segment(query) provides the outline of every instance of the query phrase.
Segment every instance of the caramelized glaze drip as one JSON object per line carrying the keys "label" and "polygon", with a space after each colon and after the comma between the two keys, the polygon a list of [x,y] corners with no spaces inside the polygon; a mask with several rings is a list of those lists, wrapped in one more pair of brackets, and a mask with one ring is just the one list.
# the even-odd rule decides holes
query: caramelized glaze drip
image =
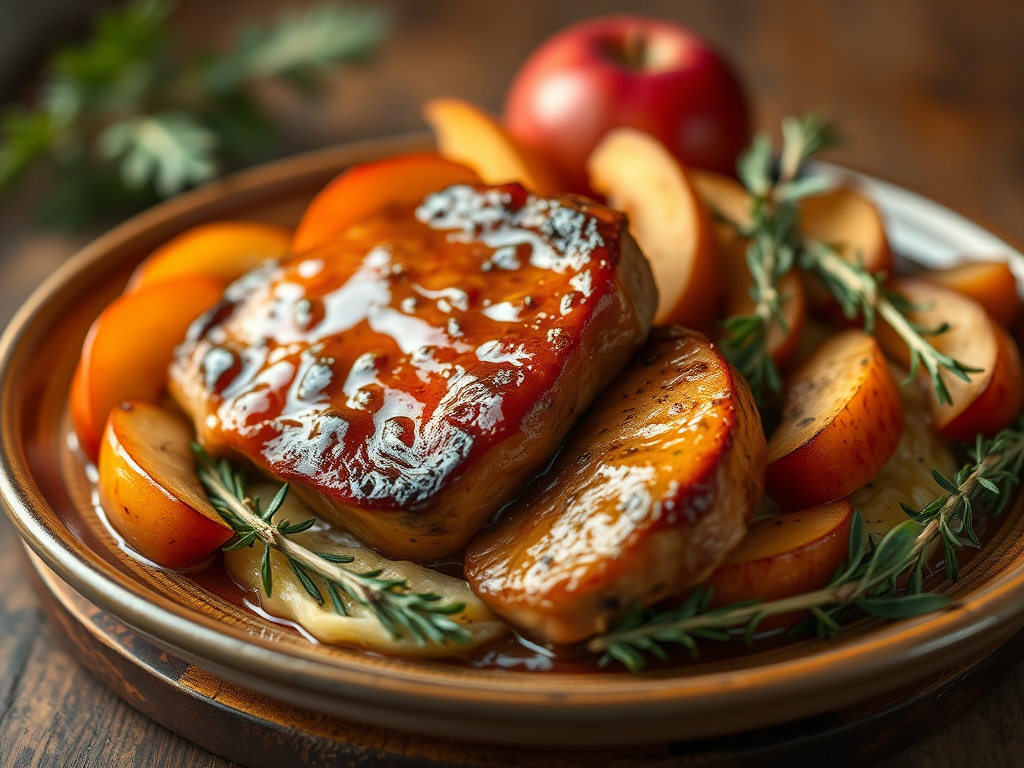
{"label": "caramelized glaze drip", "polygon": [[530,427],[531,420],[542,419],[545,399],[592,316],[613,294],[618,251],[612,248],[624,223],[620,215],[579,198],[539,199],[516,185],[489,188],[455,187],[430,195],[417,207],[395,206],[351,228],[329,245],[280,264],[271,263],[230,285],[221,305],[196,322],[172,369],[172,377],[206,406],[205,423],[198,424],[201,436],[228,449],[259,458],[278,476],[308,483],[341,502],[367,508],[417,510],[428,508],[433,497],[497,442]]}

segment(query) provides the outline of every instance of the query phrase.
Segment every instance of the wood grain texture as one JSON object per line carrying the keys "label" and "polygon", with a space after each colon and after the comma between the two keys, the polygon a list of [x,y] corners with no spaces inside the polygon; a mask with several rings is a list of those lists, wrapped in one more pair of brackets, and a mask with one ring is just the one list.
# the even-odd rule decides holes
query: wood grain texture
{"label": "wood grain texture", "polygon": [[[1015,0],[979,0],[970,4],[941,0],[774,0],[770,3],[753,0],[633,0],[627,9],[679,19],[712,39],[730,55],[749,82],[760,126],[773,129],[782,115],[824,106],[840,123],[848,142],[829,157],[912,188],[966,213],[1020,241],[1024,240],[1024,105],[1024,47],[1019,44],[1024,6]],[[392,0],[396,29],[377,67],[358,70],[332,85],[331,98],[312,108],[270,87],[262,97],[280,111],[288,152],[320,144],[419,128],[419,102],[433,95],[464,96],[497,110],[509,77],[532,46],[564,24],[589,15],[626,10],[625,4],[608,0],[552,3],[546,0],[519,0],[514,11],[468,0]],[[2,521],[0,535],[0,768],[105,768],[110,765],[179,768],[233,765],[189,744],[128,707],[76,664],[45,629],[27,581],[26,566],[8,522]],[[879,764],[884,767],[1017,766],[1024,751],[1024,667],[1017,667],[994,692],[935,734]],[[0,210],[0,321],[82,241],[33,231],[25,200],[1,199]],[[271,15],[274,0],[212,3],[184,0],[175,20],[192,43],[216,42],[239,16],[253,12]]]}
{"label": "wood grain texture", "polygon": [[727,768],[815,764],[822,754],[831,754],[829,763],[836,768],[858,767],[950,722],[1012,667],[1024,649],[1024,629],[1000,647],[961,660],[951,668],[887,694],[832,713],[824,713],[779,726],[729,736],[688,742],[611,748],[543,749],[468,743],[363,725],[277,702],[218,678],[158,649],[116,619],[75,593],[37,558],[30,555],[35,585],[47,620],[91,672],[133,706],[186,738],[252,768],[325,768],[339,764],[384,768],[415,766],[425,768],[500,768],[511,763],[521,768]]}

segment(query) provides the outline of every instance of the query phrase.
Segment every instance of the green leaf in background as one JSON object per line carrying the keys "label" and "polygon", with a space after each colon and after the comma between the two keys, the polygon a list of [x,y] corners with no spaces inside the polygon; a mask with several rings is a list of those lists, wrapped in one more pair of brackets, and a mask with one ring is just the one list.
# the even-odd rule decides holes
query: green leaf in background
{"label": "green leaf in background", "polygon": [[42,167],[50,186],[40,205],[40,214],[52,227],[77,228],[108,214],[124,215],[215,177],[220,172],[270,157],[275,149],[272,123],[250,91],[255,84],[276,77],[308,96],[316,94],[321,77],[345,62],[361,61],[371,55],[387,33],[386,17],[380,9],[329,2],[299,10],[285,9],[271,26],[245,25],[233,48],[215,55],[182,56],[166,23],[174,5],[168,0],[138,0],[99,14],[89,39],[53,53],[33,107],[10,106],[0,113],[0,191],[11,187],[21,175],[34,166]]}
{"label": "green leaf in background", "polygon": [[200,184],[213,178],[216,172],[215,149],[218,137],[187,112],[176,112],[132,119],[111,125],[100,136],[99,145],[103,158],[120,161],[124,184],[130,188],[140,188],[151,182],[160,196],[169,196],[193,184]]}

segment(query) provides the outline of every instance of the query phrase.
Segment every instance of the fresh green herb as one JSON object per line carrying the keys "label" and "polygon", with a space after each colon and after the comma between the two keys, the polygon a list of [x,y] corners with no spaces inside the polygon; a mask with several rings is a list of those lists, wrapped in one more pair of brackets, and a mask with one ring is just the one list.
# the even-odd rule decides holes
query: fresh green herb
{"label": "fresh green herb", "polygon": [[783,381],[768,349],[768,334],[776,323],[784,332],[788,332],[781,306],[787,298],[777,290],[778,281],[795,266],[799,210],[796,204],[800,198],[823,191],[828,184],[819,177],[797,178],[802,166],[814,153],[834,142],[834,137],[828,124],[816,115],[812,114],[800,119],[789,118],[783,122],[783,148],[777,178],[773,173],[772,145],[768,135],[759,135],[738,161],[738,172],[751,198],[750,225],[745,227],[735,224],[738,236],[749,240],[745,260],[753,280],[750,295],[756,306],[750,314],[728,318],[724,324],[727,335],[723,347],[726,355],[747,380],[757,401],[761,402],[765,388],[774,392],[781,391]]}
{"label": "fresh green herb", "polygon": [[231,527],[236,536],[224,548],[229,551],[261,544],[264,548],[261,560],[261,575],[264,589],[269,597],[273,592],[273,571],[270,553],[272,548],[284,555],[298,580],[310,597],[319,604],[325,604],[325,597],[314,575],[322,580],[334,610],[347,616],[346,601],[351,601],[368,609],[393,638],[410,637],[420,644],[453,642],[466,645],[471,639],[466,628],[449,617],[465,610],[465,603],[444,602],[442,595],[413,592],[405,580],[382,577],[381,571],[358,572],[344,567],[355,559],[350,556],[313,552],[290,538],[311,528],[315,523],[314,518],[295,524],[288,521],[273,522],[288,492],[288,484],[283,485],[269,505],[261,510],[259,500],[247,497],[242,476],[225,460],[216,461],[198,445],[193,445],[199,476],[215,509]]}
{"label": "fresh green herb", "polygon": [[[664,659],[666,642],[683,645],[696,655],[699,640],[728,641],[741,636],[750,644],[760,623],[765,617],[799,611],[810,611],[811,617],[795,630],[815,630],[820,637],[836,635],[842,614],[853,608],[887,619],[909,618],[937,610],[948,604],[946,596],[922,592],[922,573],[933,542],[943,541],[947,574],[952,581],[957,579],[956,551],[964,546],[979,547],[972,525],[974,507],[983,504],[993,513],[1000,513],[1010,500],[1012,486],[1018,483],[1024,459],[1024,414],[1014,424],[989,441],[979,437],[971,450],[971,458],[951,480],[936,471],[935,479],[945,492],[921,510],[903,505],[910,519],[892,529],[876,546],[865,533],[859,511],[855,513],[850,532],[848,562],[823,589],[772,601],[749,601],[710,609],[711,590],[697,587],[679,608],[662,611],[636,608],[608,632],[589,641],[589,651],[602,654],[601,665],[617,660],[632,672],[644,669],[647,654]],[[909,571],[904,591],[897,591],[897,579]]]}
{"label": "fresh green herb", "polygon": [[798,199],[824,191],[829,183],[820,176],[800,176],[807,161],[817,152],[834,142],[834,132],[818,115],[810,114],[801,119],[787,118],[783,123],[783,144],[776,175],[773,171],[771,139],[760,134],[738,162],[738,173],[751,197],[750,225],[733,224],[739,237],[749,240],[745,259],[753,281],[751,296],[756,306],[750,315],[729,317],[724,323],[727,336],[723,344],[724,352],[748,381],[758,403],[762,403],[765,388],[778,394],[783,384],[768,347],[768,335],[774,324],[787,331],[781,306],[785,299],[777,290],[778,281],[795,266],[820,278],[850,320],[862,316],[865,332],[873,335],[877,317],[883,319],[906,343],[910,351],[910,382],[915,378],[922,364],[928,373],[940,403],[951,404],[951,396],[941,374],[944,370],[966,381],[976,370],[940,352],[926,339],[949,330],[948,323],[932,329],[918,327],[906,315],[914,309],[902,295],[883,287],[884,274],[873,275],[861,265],[846,261],[834,247],[800,235]]}
{"label": "fresh green herb", "polygon": [[877,317],[883,319],[906,343],[910,351],[910,370],[907,381],[914,381],[922,364],[927,371],[940,404],[952,404],[952,399],[941,374],[944,369],[964,381],[970,381],[969,373],[982,372],[979,368],[970,367],[937,350],[925,337],[943,334],[951,327],[946,323],[936,328],[922,328],[906,317],[914,308],[901,294],[884,288],[882,282],[884,275],[872,275],[861,265],[848,262],[831,246],[807,239],[800,250],[799,264],[801,268],[817,275],[835,298],[848,319],[863,318],[864,332],[873,334]]}
{"label": "fresh green herb", "polygon": [[30,108],[10,106],[0,118],[0,190],[10,187],[31,165],[46,166],[51,184],[49,219],[60,226],[80,226],[104,212],[129,212],[214,177],[218,172],[270,156],[273,131],[251,90],[260,81],[279,78],[308,94],[316,90],[318,76],[341,63],[363,59],[372,52],[385,33],[384,16],[378,8],[331,3],[283,13],[269,29],[251,25],[242,30],[233,49],[218,55],[181,56],[165,21],[173,8],[172,0],[134,0],[127,5],[102,12],[89,40],[53,54],[35,104]]}

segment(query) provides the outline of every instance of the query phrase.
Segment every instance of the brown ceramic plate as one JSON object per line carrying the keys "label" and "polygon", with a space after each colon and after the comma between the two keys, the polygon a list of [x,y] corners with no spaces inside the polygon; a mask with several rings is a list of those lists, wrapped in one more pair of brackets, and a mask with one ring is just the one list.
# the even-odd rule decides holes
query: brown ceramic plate
{"label": "brown ceramic plate", "polygon": [[[893,690],[1006,640],[1024,624],[1024,525],[1018,505],[948,593],[958,601],[951,610],[897,623],[861,621],[833,641],[808,640],[663,672],[580,674],[507,672],[387,658],[311,644],[298,635],[214,596],[185,575],[149,568],[123,551],[95,515],[84,469],[68,446],[67,396],[72,372],[89,322],[121,290],[132,268],[158,244],[190,226],[216,219],[248,219],[293,225],[310,197],[345,165],[423,147],[422,136],[351,145],[271,164],[177,198],[132,219],[90,245],[40,287],[10,325],[0,343],[0,488],[8,513],[27,543],[51,568],[89,600],[145,634],[158,645],[215,674],[274,698],[348,719],[454,738],[533,745],[585,745],[656,742],[728,734],[835,709]],[[857,177],[868,185],[889,219],[891,237],[898,251],[937,267],[961,253],[1010,257],[1017,275],[1024,278],[1024,257],[1004,242],[941,206],[887,184]]]}

